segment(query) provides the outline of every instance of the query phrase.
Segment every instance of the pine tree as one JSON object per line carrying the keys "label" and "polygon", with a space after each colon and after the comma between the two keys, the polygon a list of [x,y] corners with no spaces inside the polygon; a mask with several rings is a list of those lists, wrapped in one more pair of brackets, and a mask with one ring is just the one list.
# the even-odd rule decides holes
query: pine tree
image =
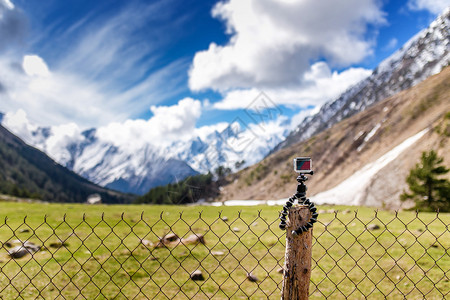
{"label": "pine tree", "polygon": [[450,182],[446,179],[439,177],[449,172],[449,169],[443,165],[443,158],[438,156],[434,150],[422,153],[421,160],[410,172],[406,179],[406,181],[409,187],[410,193],[404,191],[400,199],[403,201],[410,199],[415,201],[417,209],[431,210],[450,211]]}

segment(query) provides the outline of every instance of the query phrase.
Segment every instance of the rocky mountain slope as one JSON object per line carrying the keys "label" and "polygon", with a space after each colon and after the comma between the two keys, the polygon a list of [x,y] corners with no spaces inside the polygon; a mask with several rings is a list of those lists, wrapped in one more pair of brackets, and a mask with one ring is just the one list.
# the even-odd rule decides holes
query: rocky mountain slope
{"label": "rocky mountain slope", "polygon": [[[297,156],[311,156],[315,173],[308,182],[308,196],[316,195],[339,185],[359,171],[372,167],[374,162],[380,163],[396,146],[403,145],[403,151],[399,151],[377,170],[364,182],[364,186],[358,186],[358,181],[362,178],[354,178],[358,191],[354,190],[355,184],[347,186],[338,197],[318,197],[319,203],[326,203],[381,206],[397,208],[401,206],[399,195],[406,186],[405,179],[409,171],[418,161],[422,151],[434,149],[445,159],[446,164],[450,166],[450,66],[440,73],[407,90],[403,91],[376,104],[365,111],[344,120],[330,128],[304,141],[290,145],[266,157],[263,161],[240,172],[229,178],[230,184],[223,187],[221,199],[278,199],[288,197],[296,191],[296,174],[293,170],[292,160]],[[402,143],[415,136],[416,140],[408,145]],[[356,192],[360,195],[355,203]]]}
{"label": "rocky mountain slope", "polygon": [[432,75],[439,72],[450,63],[450,7],[425,29],[412,38],[400,49],[380,64],[369,77],[349,89],[337,99],[323,105],[318,113],[313,116],[308,117],[281,143],[271,152],[274,152],[305,140],[343,120],[364,110],[376,103],[403,90],[408,89]]}
{"label": "rocky mountain slope", "polygon": [[99,194],[103,202],[110,203],[126,203],[134,199],[130,196],[106,189],[92,183],[57,163],[42,152],[26,144],[20,139],[0,125],[0,193],[9,194],[17,196],[37,198],[45,201],[56,202],[85,202],[90,194]]}

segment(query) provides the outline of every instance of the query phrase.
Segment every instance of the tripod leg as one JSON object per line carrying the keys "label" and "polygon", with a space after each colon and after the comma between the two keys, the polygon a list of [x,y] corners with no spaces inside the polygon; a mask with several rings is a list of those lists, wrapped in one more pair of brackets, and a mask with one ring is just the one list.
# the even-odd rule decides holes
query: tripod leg
{"label": "tripod leg", "polygon": [[281,230],[285,230],[285,229],[287,225],[286,220],[287,222],[286,218],[288,214],[288,210],[292,207],[295,201],[296,197],[294,194],[292,197],[290,197],[283,208],[282,212],[280,214],[280,219],[281,221],[279,227]]}

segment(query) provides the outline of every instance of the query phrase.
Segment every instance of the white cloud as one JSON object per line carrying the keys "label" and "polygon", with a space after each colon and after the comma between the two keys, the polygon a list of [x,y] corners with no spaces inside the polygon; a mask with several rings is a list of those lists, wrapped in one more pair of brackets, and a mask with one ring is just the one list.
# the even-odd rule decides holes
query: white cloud
{"label": "white cloud", "polygon": [[36,55],[25,55],[23,59],[22,66],[26,74],[30,76],[40,76],[45,77],[49,76],[50,73],[48,67],[45,62],[42,58]]}
{"label": "white cloud", "polygon": [[[361,68],[350,68],[340,73],[336,71],[332,72],[329,67],[325,62],[319,62],[312,65],[310,69],[304,75],[303,84],[296,87],[282,88],[273,88],[264,90],[273,102],[278,105],[286,105],[304,108],[313,105],[313,106],[320,105],[338,96],[351,86],[370,75],[372,71]],[[258,89],[241,89],[224,93],[224,99],[214,104],[214,107],[218,109],[236,109],[248,107],[260,92]]]}
{"label": "white cloud", "polygon": [[208,49],[196,53],[189,74],[189,85],[192,90],[210,89],[224,91],[235,88],[248,89],[288,88],[302,83],[304,73],[308,71],[310,63],[324,57],[334,66],[346,66],[360,61],[372,52],[373,42],[364,38],[368,24],[380,24],[385,22],[383,14],[379,7],[379,0],[322,1],[241,0],[232,0],[227,2],[219,2],[214,8],[212,13],[214,17],[222,19],[227,27],[227,33],[231,34],[229,43],[223,46],[211,43]]}
{"label": "white cloud", "polygon": [[99,128],[97,132],[100,139],[104,141],[110,142],[117,146],[130,147],[138,148],[146,144],[150,144],[156,146],[166,146],[176,141],[191,139],[194,134],[196,123],[201,114],[202,106],[200,101],[190,98],[186,98],[179,101],[176,105],[170,106],[152,106],[151,109],[154,115],[148,120],[128,120],[122,123],[115,122]]}
{"label": "white cloud", "polygon": [[408,5],[409,8],[413,10],[427,10],[435,14],[439,14],[443,12],[446,8],[450,7],[450,2],[447,0],[409,0]]}
{"label": "white cloud", "polygon": [[158,128],[159,133],[163,136],[173,136],[173,135],[181,137],[191,134],[201,113],[202,106],[200,101],[190,98],[186,98],[179,101],[177,105],[171,106],[152,106],[151,109],[154,115],[150,120],[155,128]]}
{"label": "white cloud", "polygon": [[84,140],[84,137],[81,130],[78,125],[72,122],[73,123],[64,124],[56,126],[51,127],[50,137],[40,146],[44,151],[62,165],[66,165],[72,158],[71,154],[69,151],[71,144],[76,144]]}
{"label": "white cloud", "polygon": [[38,128],[37,126],[29,122],[26,112],[22,108],[14,112],[10,112],[6,113],[2,121],[2,125],[7,128],[16,135],[20,137],[27,143],[31,144],[33,141],[32,132]]}

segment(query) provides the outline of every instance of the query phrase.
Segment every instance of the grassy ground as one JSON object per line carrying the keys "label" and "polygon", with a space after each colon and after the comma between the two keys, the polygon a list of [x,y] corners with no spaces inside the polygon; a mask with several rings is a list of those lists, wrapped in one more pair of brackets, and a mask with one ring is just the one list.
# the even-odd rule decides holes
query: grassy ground
{"label": "grassy ground", "polygon": [[[129,298],[184,299],[188,298],[279,299],[282,277],[277,271],[284,263],[284,234],[278,228],[277,218],[280,207],[242,207],[116,206],[98,206],[18,203],[0,202],[0,295],[0,299],[24,298],[67,299],[122,299]],[[310,289],[312,299],[334,298],[339,299],[382,298],[441,299],[449,296],[450,247],[449,214],[420,213],[417,219],[415,212],[400,212],[396,218],[395,212],[382,211],[375,213],[372,209],[360,208],[356,216],[353,207],[319,207],[327,212],[319,216],[320,222],[314,226],[313,267]],[[193,233],[203,234],[207,244],[187,245],[180,244],[173,248],[144,247],[140,242],[143,238],[155,242],[169,231],[185,237]],[[31,241],[44,246],[44,250],[17,260],[8,259],[5,242],[17,238]],[[188,275],[196,269],[202,270],[205,277],[204,281],[191,281]],[[49,245],[62,239],[68,245],[54,249]],[[246,280],[246,274],[251,272],[259,278],[256,283]],[[370,231],[365,229],[367,224],[377,224],[381,229]],[[213,255],[212,251],[221,251],[224,255]],[[330,210],[340,210],[337,215]],[[227,222],[220,218],[227,217]]]}

